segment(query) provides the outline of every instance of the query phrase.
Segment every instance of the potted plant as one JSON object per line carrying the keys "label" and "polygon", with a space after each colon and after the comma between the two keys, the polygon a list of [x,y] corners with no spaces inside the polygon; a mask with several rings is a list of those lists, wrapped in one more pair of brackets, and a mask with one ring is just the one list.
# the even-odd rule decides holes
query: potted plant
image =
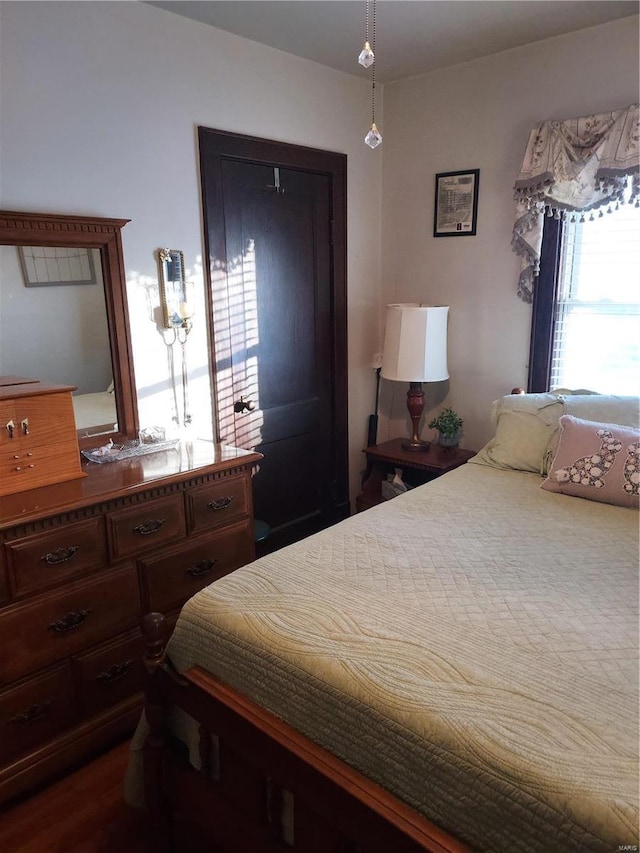
{"label": "potted plant", "polygon": [[429,422],[428,428],[437,430],[439,434],[439,443],[443,446],[453,447],[458,445],[460,440],[463,423],[463,419],[450,407],[445,407],[440,413]]}

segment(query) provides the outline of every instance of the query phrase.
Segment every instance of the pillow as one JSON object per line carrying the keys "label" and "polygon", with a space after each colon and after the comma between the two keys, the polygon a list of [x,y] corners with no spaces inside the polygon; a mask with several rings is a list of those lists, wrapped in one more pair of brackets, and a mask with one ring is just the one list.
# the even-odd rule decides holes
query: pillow
{"label": "pillow", "polygon": [[581,419],[565,414],[560,419],[560,435],[558,447],[547,477],[541,487],[549,491],[621,506],[638,508],[640,487],[640,431],[624,426]]}
{"label": "pillow", "polygon": [[491,417],[496,427],[495,436],[469,461],[498,468],[540,473],[543,457],[564,410],[562,397],[554,392],[536,394],[508,395],[494,402],[491,408]]}
{"label": "pillow", "polygon": [[600,395],[584,390],[579,393],[566,389],[556,389],[552,392],[517,395],[506,395],[492,404],[491,417],[496,427],[496,434],[479,453],[469,461],[498,468],[525,471],[545,474],[558,446],[559,420],[563,414],[571,414],[582,419],[637,427],[640,416],[640,398],[633,396]]}
{"label": "pillow", "polygon": [[[563,397],[564,413],[588,421],[621,425],[638,429],[640,425],[640,398],[635,396],[597,395],[587,394],[574,394]],[[549,466],[557,450],[560,433],[559,424],[551,436],[547,447],[545,451],[542,472],[546,474]]]}

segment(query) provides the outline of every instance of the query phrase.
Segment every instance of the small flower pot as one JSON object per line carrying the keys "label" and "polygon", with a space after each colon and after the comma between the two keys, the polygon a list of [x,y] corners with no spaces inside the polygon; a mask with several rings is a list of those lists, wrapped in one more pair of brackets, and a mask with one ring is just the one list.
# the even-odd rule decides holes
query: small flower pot
{"label": "small flower pot", "polygon": [[439,432],[439,444],[444,447],[457,447],[459,444],[461,436],[461,433],[457,433],[454,435],[447,435]]}

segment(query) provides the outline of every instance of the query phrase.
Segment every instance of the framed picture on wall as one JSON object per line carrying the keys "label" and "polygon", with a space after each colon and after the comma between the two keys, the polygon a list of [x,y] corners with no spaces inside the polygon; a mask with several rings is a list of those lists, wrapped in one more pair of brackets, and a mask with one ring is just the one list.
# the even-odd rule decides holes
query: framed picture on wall
{"label": "framed picture on wall", "polygon": [[24,246],[18,246],[18,253],[26,287],[73,285],[89,285],[97,283],[96,272],[93,255],[94,250],[80,247]]}
{"label": "framed picture on wall", "polygon": [[463,236],[472,236],[476,234],[478,201],[479,169],[435,174],[435,185],[434,237]]}

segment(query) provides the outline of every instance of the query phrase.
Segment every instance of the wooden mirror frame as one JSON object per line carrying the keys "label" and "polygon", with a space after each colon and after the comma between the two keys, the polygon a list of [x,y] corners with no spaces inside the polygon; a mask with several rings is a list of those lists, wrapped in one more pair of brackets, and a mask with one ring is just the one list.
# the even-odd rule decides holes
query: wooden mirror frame
{"label": "wooden mirror frame", "polygon": [[113,376],[118,430],[100,435],[78,436],[81,449],[94,447],[107,437],[117,443],[137,437],[139,428],[132,352],[130,338],[125,272],[120,229],[131,220],[8,211],[0,211],[0,245],[17,246],[49,246],[94,248],[100,251]]}

